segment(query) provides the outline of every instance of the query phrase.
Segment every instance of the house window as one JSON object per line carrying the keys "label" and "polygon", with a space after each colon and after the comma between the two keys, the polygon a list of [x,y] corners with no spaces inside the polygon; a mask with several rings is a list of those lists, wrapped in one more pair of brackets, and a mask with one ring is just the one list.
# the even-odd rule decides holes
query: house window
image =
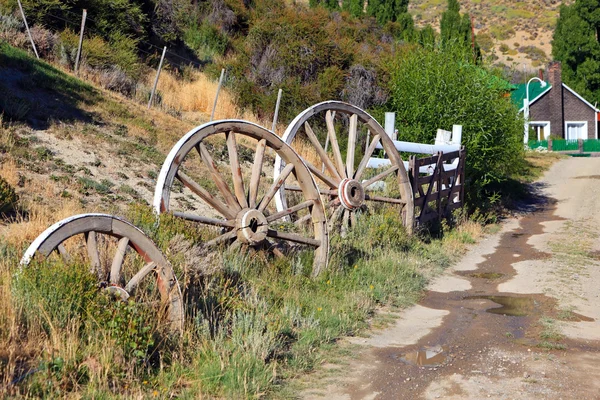
{"label": "house window", "polygon": [[569,121],[565,123],[565,137],[567,140],[586,139],[588,136],[587,121]]}
{"label": "house window", "polygon": [[[529,123],[530,131],[530,138],[537,138],[534,140],[546,140],[550,135],[550,121],[534,121]],[[533,135],[532,133],[533,130]]]}

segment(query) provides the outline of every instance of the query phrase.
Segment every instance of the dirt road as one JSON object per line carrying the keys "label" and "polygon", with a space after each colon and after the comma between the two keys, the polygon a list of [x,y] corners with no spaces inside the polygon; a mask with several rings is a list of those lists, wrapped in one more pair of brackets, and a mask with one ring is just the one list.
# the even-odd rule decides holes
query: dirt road
{"label": "dirt road", "polygon": [[351,339],[358,346],[357,355],[348,365],[334,368],[302,397],[309,399],[528,399],[600,399],[600,158],[570,158],[556,163],[536,186],[539,192],[523,217],[505,222],[501,231],[478,244],[461,262],[430,285],[428,293],[419,304],[402,312],[395,324],[366,338]]}

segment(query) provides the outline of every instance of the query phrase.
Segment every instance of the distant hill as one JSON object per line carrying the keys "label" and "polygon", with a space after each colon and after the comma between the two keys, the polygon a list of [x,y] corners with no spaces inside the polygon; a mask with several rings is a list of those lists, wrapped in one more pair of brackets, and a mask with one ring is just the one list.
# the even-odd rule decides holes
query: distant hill
{"label": "distant hill", "polygon": [[[544,66],[547,61],[551,59],[551,41],[561,1],[553,0],[523,1],[505,0],[460,0],[461,13],[469,13],[473,20],[478,42],[482,48],[484,55],[490,57],[493,62],[502,63],[520,69],[524,68],[533,69]],[[411,0],[409,4],[409,11],[413,16],[416,26],[431,24],[435,29],[439,30],[440,19],[447,6],[447,0]],[[571,4],[574,0],[562,1],[563,4]]]}

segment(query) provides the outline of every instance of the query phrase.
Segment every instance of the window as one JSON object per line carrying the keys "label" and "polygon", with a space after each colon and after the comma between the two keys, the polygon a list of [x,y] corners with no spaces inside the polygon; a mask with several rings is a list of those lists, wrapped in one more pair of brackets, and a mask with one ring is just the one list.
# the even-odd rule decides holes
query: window
{"label": "window", "polygon": [[587,121],[569,121],[565,123],[565,139],[570,140],[583,139],[587,139],[588,136]]}
{"label": "window", "polygon": [[550,121],[534,121],[529,123],[530,131],[530,139],[535,140],[546,140],[550,135]]}

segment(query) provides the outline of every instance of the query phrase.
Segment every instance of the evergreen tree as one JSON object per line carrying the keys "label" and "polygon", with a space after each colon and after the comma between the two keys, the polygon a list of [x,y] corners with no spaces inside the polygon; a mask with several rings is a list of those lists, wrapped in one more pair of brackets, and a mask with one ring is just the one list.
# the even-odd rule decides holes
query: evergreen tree
{"label": "evergreen tree", "polygon": [[471,44],[471,29],[470,16],[465,13],[461,18],[460,11],[460,6],[457,0],[448,0],[448,7],[447,11],[443,12],[440,25],[440,31],[442,44],[444,45],[451,41],[456,41],[462,44],[469,45]]}
{"label": "evergreen tree", "polygon": [[563,80],[575,90],[594,103],[600,100],[600,0],[577,0],[573,5],[560,7],[560,13],[557,23],[552,43],[552,52],[554,59],[562,62]]}
{"label": "evergreen tree", "polygon": [[358,17],[362,16],[364,12],[363,11],[364,1],[362,0],[343,0],[342,5],[342,9],[345,11],[349,12],[352,16],[357,17]]}
{"label": "evergreen tree", "polygon": [[406,18],[401,15],[408,13],[408,0],[369,0],[367,7],[367,14],[376,18],[379,24],[383,25],[387,22],[394,22],[401,18]]}

